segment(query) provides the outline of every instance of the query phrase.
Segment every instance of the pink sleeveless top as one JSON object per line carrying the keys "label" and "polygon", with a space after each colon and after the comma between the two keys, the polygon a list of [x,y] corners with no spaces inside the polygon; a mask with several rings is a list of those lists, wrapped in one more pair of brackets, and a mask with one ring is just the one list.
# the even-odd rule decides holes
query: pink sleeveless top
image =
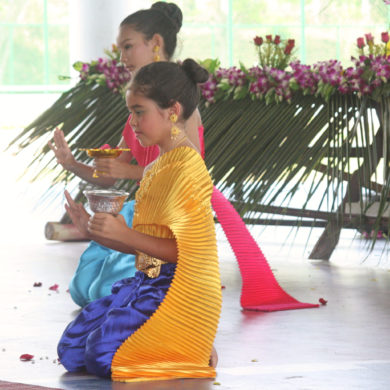
{"label": "pink sleeveless top", "polygon": [[[148,147],[143,147],[136,138],[135,134],[130,125],[131,114],[126,122],[122,135],[127,145],[131,150],[132,155],[140,166],[144,167],[157,158],[159,154],[159,149],[157,145],[152,146]],[[204,126],[198,127],[201,155],[204,159]]]}

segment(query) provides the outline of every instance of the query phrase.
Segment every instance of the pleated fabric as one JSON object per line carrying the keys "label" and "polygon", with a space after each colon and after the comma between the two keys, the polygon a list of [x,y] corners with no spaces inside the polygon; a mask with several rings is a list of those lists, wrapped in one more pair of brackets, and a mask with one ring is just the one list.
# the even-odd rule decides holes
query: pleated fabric
{"label": "pleated fabric", "polygon": [[238,262],[242,279],[241,305],[244,309],[262,311],[276,311],[319,307],[318,304],[305,303],[297,300],[287,293],[282,289],[274,276],[268,263],[260,248],[252,237],[245,224],[237,212],[231,204],[218,189],[214,187],[212,198],[212,205],[217,217],[234,252]]}
{"label": "pleated fabric", "polygon": [[64,368],[71,372],[86,371],[92,374],[103,377],[111,377],[111,363],[114,355],[120,345],[144,323],[148,320],[157,309],[169,288],[173,278],[176,264],[168,263],[162,265],[160,275],[155,278],[150,278],[144,273],[140,271],[135,273],[134,277],[122,279],[113,284],[111,294],[89,303],[66,328],[57,346],[58,356]]}
{"label": "pleated fabric", "polygon": [[213,188],[212,182],[202,159],[196,151],[188,147],[179,147],[161,156],[146,174],[136,195],[136,205],[132,228],[144,233],[158,235],[159,229],[155,226],[166,226],[177,240],[178,260],[173,281],[163,301],[151,317],[119,347],[112,360],[111,368],[113,381],[126,381],[159,380],[179,378],[215,378],[215,370],[208,365],[221,311],[221,289],[214,224],[210,201]]}

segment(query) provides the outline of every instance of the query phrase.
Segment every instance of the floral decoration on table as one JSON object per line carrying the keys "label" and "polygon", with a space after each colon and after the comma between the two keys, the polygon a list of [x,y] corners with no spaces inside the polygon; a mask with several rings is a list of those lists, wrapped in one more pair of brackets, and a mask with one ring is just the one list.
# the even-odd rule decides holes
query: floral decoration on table
{"label": "floral decoration on table", "polygon": [[[267,35],[265,40],[261,37],[254,37],[254,43],[259,55],[260,64],[247,69],[242,63],[240,67],[220,68],[218,60],[207,60],[202,63],[211,73],[209,79],[201,88],[203,96],[209,104],[221,100],[230,98],[239,99],[249,96],[252,100],[263,99],[268,103],[290,102],[293,94],[299,92],[305,95],[311,95],[321,97],[328,101],[334,93],[346,94],[369,95],[375,99],[382,95],[390,95],[390,53],[389,34],[385,31],[381,36],[382,44],[375,45],[373,36],[369,34],[357,40],[358,58],[352,57],[353,66],[344,68],[340,62],[336,60],[321,61],[311,65],[302,64],[299,60],[294,60],[289,63],[288,68],[284,68],[286,58],[290,58],[295,45],[293,40],[282,41],[278,35],[273,39],[271,35]],[[279,66],[273,68],[272,64]],[[284,53],[285,57],[280,56]]]}
{"label": "floral decoration on table", "polygon": [[275,38],[271,35],[266,35],[264,40],[263,37],[256,36],[253,40],[259,59],[259,66],[263,68],[268,67],[284,70],[288,66],[292,59],[293,52],[295,45],[295,40],[289,39],[282,40],[279,35],[275,35]]}
{"label": "floral decoration on table", "polygon": [[82,80],[86,80],[87,84],[92,84],[105,85],[114,92],[118,92],[124,94],[125,87],[130,80],[131,76],[130,72],[126,69],[124,65],[120,63],[120,52],[116,45],[113,44],[111,50],[104,50],[108,58],[98,58],[98,60],[91,61],[90,63],[77,61],[73,66],[74,69],[80,73],[80,77]]}
{"label": "floral decoration on table", "polygon": [[[253,38],[253,43],[259,59],[259,65],[248,68],[243,65],[226,68],[221,68],[219,60],[208,59],[200,63],[208,69],[210,76],[208,81],[201,86],[201,93],[208,104],[232,98],[238,100],[249,96],[253,100],[265,100],[266,104],[285,101],[290,102],[294,93],[321,97],[327,101],[336,93],[344,94],[355,94],[360,97],[366,95],[370,96],[374,99],[384,95],[390,95],[390,44],[388,32],[382,32],[381,37],[381,43],[375,45],[373,35],[369,33],[357,39],[357,56],[351,58],[353,66],[344,68],[340,61],[332,59],[325,61],[320,61],[312,65],[305,65],[298,60],[294,59],[295,43],[294,39],[282,39],[280,35],[268,35],[264,37],[257,36]],[[113,91],[123,93],[131,75],[119,61],[120,54],[118,49],[114,44],[111,51],[106,51],[108,58],[100,58],[89,63],[78,62],[74,64],[74,68],[80,72],[80,78],[92,84],[105,85]]]}

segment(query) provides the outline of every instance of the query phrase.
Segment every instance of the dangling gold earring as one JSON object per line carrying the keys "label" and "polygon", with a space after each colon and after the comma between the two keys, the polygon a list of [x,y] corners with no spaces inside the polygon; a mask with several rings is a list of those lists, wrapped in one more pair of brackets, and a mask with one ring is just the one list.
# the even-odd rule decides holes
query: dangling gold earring
{"label": "dangling gold earring", "polygon": [[153,49],[154,54],[155,52],[154,57],[154,61],[156,62],[160,61],[160,57],[159,52],[160,48],[157,44]]}
{"label": "dangling gold earring", "polygon": [[174,140],[178,137],[177,136],[181,133],[180,129],[175,125],[176,121],[177,123],[178,117],[175,113],[172,113],[169,118],[172,124],[171,131],[171,139]]}

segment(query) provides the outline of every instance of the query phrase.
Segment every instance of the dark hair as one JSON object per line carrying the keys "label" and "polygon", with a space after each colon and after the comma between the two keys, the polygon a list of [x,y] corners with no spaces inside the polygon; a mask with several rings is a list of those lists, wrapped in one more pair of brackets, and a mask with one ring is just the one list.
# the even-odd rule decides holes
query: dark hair
{"label": "dark hair", "polygon": [[208,77],[208,71],[191,59],[187,59],[181,64],[170,62],[155,62],[142,67],[136,74],[129,87],[133,93],[140,93],[146,97],[156,102],[159,107],[165,109],[171,107],[175,102],[179,102],[183,108],[182,118],[185,120],[189,118],[194,111],[199,101],[199,89],[198,84],[207,81]]}
{"label": "dark hair", "polygon": [[144,34],[146,40],[151,40],[154,34],[160,34],[164,41],[164,46],[167,57],[171,59],[176,48],[177,42],[177,34],[181,29],[183,16],[180,9],[176,4],[159,1],[152,5],[150,9],[142,10],[136,12],[128,16],[121,22],[120,27],[127,25],[131,25],[135,30]]}

